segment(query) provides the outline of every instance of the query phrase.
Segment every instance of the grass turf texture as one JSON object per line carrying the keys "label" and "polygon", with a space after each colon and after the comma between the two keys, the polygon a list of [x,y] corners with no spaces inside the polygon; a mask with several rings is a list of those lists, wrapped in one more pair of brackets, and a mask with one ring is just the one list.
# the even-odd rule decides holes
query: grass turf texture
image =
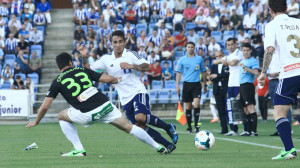
{"label": "grass turf texture", "polygon": [[[119,130],[108,124],[98,123],[86,128],[76,124],[81,140],[87,152],[87,157],[64,158],[60,157],[60,152],[67,152],[71,151],[72,147],[71,143],[65,137],[60,128],[58,123],[42,124],[27,131],[24,125],[0,125],[0,168],[11,168],[18,167],[27,168],[40,167],[44,168],[49,167],[61,167],[65,168],[92,167],[119,167],[123,168],[132,167],[149,167],[153,168],[160,167],[176,167],[185,168],[194,167],[231,168],[244,168],[248,167],[265,168],[300,167],[300,160],[299,156],[295,160],[283,161],[272,161],[271,157],[279,154],[280,150],[227,141],[218,139],[218,137],[224,138],[225,136],[217,134],[220,129],[219,123],[210,124],[208,120],[202,120],[201,130],[208,130],[212,132],[216,138],[215,146],[210,151],[201,151],[196,148],[194,144],[194,134],[179,134],[179,139],[176,150],[171,155],[159,155],[154,149],[138,140],[133,136],[127,134]],[[275,132],[274,122],[270,120],[266,123],[259,123],[258,128],[259,137],[226,137],[231,139],[281,147],[283,147],[279,137],[270,137],[269,135]],[[296,149],[300,149],[300,126],[293,126],[294,131],[293,138]],[[167,122],[176,124],[178,132],[185,132],[186,127],[179,124],[173,120],[167,120]],[[29,151],[23,151],[23,149],[35,141],[39,148]],[[164,131],[160,131],[164,136],[171,140]],[[103,158],[98,156],[103,154]],[[241,125],[239,133],[242,129]]]}

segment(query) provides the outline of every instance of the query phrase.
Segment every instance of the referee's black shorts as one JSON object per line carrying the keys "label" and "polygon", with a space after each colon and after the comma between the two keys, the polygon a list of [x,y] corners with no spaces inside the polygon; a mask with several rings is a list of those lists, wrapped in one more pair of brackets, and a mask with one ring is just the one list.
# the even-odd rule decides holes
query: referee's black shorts
{"label": "referee's black shorts", "polygon": [[244,107],[248,106],[246,105],[251,105],[251,104],[255,105],[256,104],[255,99],[255,88],[253,83],[245,83],[240,85],[240,97],[241,105]]}
{"label": "referee's black shorts", "polygon": [[196,98],[201,98],[201,83],[199,82],[184,82],[183,85],[183,93],[182,98],[183,102],[193,102],[193,99]]}

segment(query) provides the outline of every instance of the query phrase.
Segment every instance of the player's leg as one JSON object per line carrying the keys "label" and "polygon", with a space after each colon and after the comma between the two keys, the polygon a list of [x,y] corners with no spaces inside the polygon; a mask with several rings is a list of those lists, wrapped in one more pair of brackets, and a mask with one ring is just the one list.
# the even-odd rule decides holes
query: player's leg
{"label": "player's leg", "polygon": [[79,138],[78,133],[76,128],[73,124],[68,114],[69,111],[72,110],[74,111],[73,108],[69,108],[62,111],[58,114],[58,118],[60,126],[63,132],[69,141],[73,144],[74,150],[68,153],[62,154],[62,156],[86,156],[86,151],[85,151],[81,142]]}
{"label": "player's leg", "polygon": [[235,125],[232,123],[229,122],[233,120],[232,110],[230,114],[230,111],[231,107],[228,106],[231,106],[230,100],[231,98],[235,98],[239,93],[239,87],[228,87],[227,91],[227,95],[228,95],[226,103],[227,111],[228,124],[229,124],[231,131],[226,134],[223,135],[228,136],[235,136],[239,135],[237,133],[238,129],[237,125]]}
{"label": "player's leg", "polygon": [[247,106],[247,111],[248,111],[250,116],[251,132],[251,136],[258,136],[257,131],[257,115],[256,110],[254,104],[251,104]]}
{"label": "player's leg", "polygon": [[192,88],[192,90],[193,94],[192,92],[194,107],[194,120],[196,132],[199,132],[199,128],[198,123],[200,119],[200,101],[202,92],[201,83],[199,82],[200,83],[196,82],[198,83],[193,83]]}
{"label": "player's leg", "polygon": [[188,126],[187,130],[189,134],[190,133],[192,132],[191,122],[192,124],[192,110],[193,94],[193,88],[191,83],[185,82],[183,84],[182,96],[182,100],[185,104],[186,110],[186,117]]}
{"label": "player's leg", "polygon": [[216,100],[214,96],[212,96],[210,100],[210,106],[211,112],[213,116],[213,119],[209,122],[213,123],[218,121],[217,111],[216,106]]}
{"label": "player's leg", "polygon": [[192,119],[192,102],[185,102],[186,112],[185,111],[187,121],[188,127],[187,129],[188,133],[192,133],[192,125],[191,127]]}

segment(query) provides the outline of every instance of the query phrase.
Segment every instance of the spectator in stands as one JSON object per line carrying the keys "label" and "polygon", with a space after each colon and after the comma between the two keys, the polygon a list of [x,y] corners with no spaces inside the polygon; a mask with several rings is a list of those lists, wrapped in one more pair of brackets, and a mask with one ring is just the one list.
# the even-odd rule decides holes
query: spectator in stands
{"label": "spectator in stands", "polygon": [[157,11],[153,11],[151,16],[150,17],[150,23],[157,23],[159,19],[159,14],[158,16]]}
{"label": "spectator in stands", "polygon": [[128,6],[128,10],[125,11],[125,13],[126,21],[131,23],[132,24],[136,24],[137,23],[136,19],[137,13],[134,9],[133,11],[133,7],[131,4]]}
{"label": "spectator in stands", "polygon": [[88,27],[90,25],[97,25],[99,18],[99,13],[95,10],[96,9],[92,7],[90,10],[90,11],[87,16],[87,21],[88,19],[87,23]]}
{"label": "spectator in stands", "polygon": [[29,54],[29,52],[28,41],[27,43],[24,39],[24,37],[20,37],[20,42],[18,42],[17,51],[18,52],[22,50],[25,54]]}
{"label": "spectator in stands", "polygon": [[252,13],[252,9],[250,7],[248,10],[248,15],[247,13],[244,17],[243,23],[244,29],[248,31],[249,30],[250,30],[254,29],[256,25],[257,17],[256,15]]}
{"label": "spectator in stands", "polygon": [[30,32],[31,32],[33,28],[31,23],[29,22],[28,18],[25,18],[24,21],[24,25],[26,26],[26,30]]}
{"label": "spectator in stands", "polygon": [[11,14],[13,14],[17,16],[21,16],[21,15],[23,11],[23,5],[22,1],[17,0],[13,0],[15,1],[11,2]]}
{"label": "spectator in stands", "polygon": [[9,38],[7,38],[5,43],[6,49],[6,53],[9,54],[15,54],[17,50],[16,51],[17,47],[16,49],[17,45],[17,41],[15,37],[14,39],[14,34],[10,33],[9,36]]}
{"label": "spectator in stands", "polygon": [[254,46],[254,47],[258,47],[257,46],[262,44],[262,35],[261,35],[257,32],[259,31],[255,29],[254,28],[253,33],[250,39],[251,39],[251,44],[255,45]]}
{"label": "spectator in stands", "polygon": [[33,15],[30,13],[29,12],[28,8],[24,8],[24,13],[23,13],[21,18],[22,22],[23,23],[24,23],[24,19],[27,18],[29,19],[29,22],[32,22],[33,18]]}
{"label": "spectator in stands", "polygon": [[161,2],[157,0],[151,0],[150,3],[150,10],[154,13],[155,10],[156,12],[157,14],[160,10],[161,6]]}
{"label": "spectator in stands", "polygon": [[208,27],[210,31],[213,31],[218,29],[219,21],[219,17],[215,15],[215,11],[213,10],[212,10],[209,17],[207,19]]}
{"label": "spectator in stands", "polygon": [[164,64],[164,68],[162,70],[162,77],[164,87],[165,85],[165,81],[167,80],[171,80],[172,78],[172,73],[173,75],[172,69],[173,68],[169,67],[169,62],[165,61]]}
{"label": "spectator in stands", "polygon": [[238,31],[239,32],[238,39],[238,43],[245,43],[246,42],[246,38],[250,38],[247,32],[246,34],[243,28],[239,28]]}
{"label": "spectator in stands", "polygon": [[203,6],[205,1],[206,3],[209,7],[209,0],[196,0],[195,10],[196,9],[199,7]]}
{"label": "spectator in stands", "polygon": [[0,48],[4,51],[6,51],[6,42],[4,37],[0,37]]}
{"label": "spectator in stands", "polygon": [[148,45],[147,52],[149,54],[149,56],[152,51],[156,54],[160,53],[159,52],[159,48],[156,46],[154,41],[152,41],[148,42],[148,43],[147,47]]}
{"label": "spectator in stands", "polygon": [[[262,118],[263,121],[261,122],[267,122],[268,110],[268,101],[269,89],[268,87],[269,81],[268,77],[267,77],[264,85],[262,87],[262,85],[258,83],[257,78],[255,80],[254,85],[256,88],[256,89],[258,96],[258,100],[259,108]],[[258,76],[261,74],[261,70],[257,70],[259,71]]]}
{"label": "spectator in stands", "polygon": [[30,91],[31,85],[31,79],[28,75],[26,78],[25,89],[29,89]]}
{"label": "spectator in stands", "polygon": [[10,88],[10,89],[15,90],[20,90],[25,89],[24,82],[21,78],[20,75],[16,75],[16,77],[14,78],[16,78]]}
{"label": "spectator in stands", "polygon": [[190,42],[191,41],[196,44],[197,44],[198,40],[198,36],[195,32],[194,29],[190,29],[188,30],[189,34],[187,37],[187,41]]}
{"label": "spectator in stands", "polygon": [[220,13],[220,17],[224,16],[223,15],[227,18],[229,18],[230,12],[230,8],[228,4],[229,0],[224,0],[222,6],[221,4]]}
{"label": "spectator in stands", "polygon": [[75,55],[76,54],[80,54],[80,52],[78,50],[81,44],[77,42],[72,52],[72,56],[74,59]]}
{"label": "spectator in stands", "polygon": [[108,26],[110,27],[110,23],[114,23],[115,21],[116,14],[115,13],[109,4],[108,6],[107,4],[106,9],[104,9],[102,14],[104,15],[104,19]]}
{"label": "spectator in stands", "polygon": [[19,32],[19,39],[21,39],[21,37],[25,39],[25,41],[27,41],[28,43],[29,37],[29,32],[30,31],[26,30],[26,25],[24,24],[23,23],[22,27]]}
{"label": "spectator in stands", "polygon": [[186,9],[186,0],[175,0],[175,13],[183,13],[184,9]]}
{"label": "spectator in stands", "polygon": [[287,8],[287,12],[290,17],[298,18],[299,12],[299,2],[297,3],[296,4],[295,0],[291,0],[291,2],[288,6]]}
{"label": "spectator in stands", "polygon": [[146,48],[147,42],[147,40],[146,31],[142,30],[144,31],[141,31],[141,35],[137,38],[137,48],[140,48],[141,45],[144,45]]}
{"label": "spectator in stands", "polygon": [[152,85],[152,81],[155,80],[161,80],[161,77],[162,69],[160,65],[160,61],[158,60],[156,60],[154,64],[151,64],[151,69],[148,73],[148,80],[151,87]]}
{"label": "spectator in stands", "polygon": [[111,31],[112,33],[110,26],[109,28],[107,24],[105,21],[102,25],[102,28],[98,29],[98,32],[97,32],[100,37],[100,41],[101,40],[105,37],[110,38],[111,34]]}
{"label": "spectator in stands", "polygon": [[107,24],[105,20],[103,13],[100,17],[100,18],[98,22],[98,26],[99,28],[103,27],[103,24],[106,23]]}
{"label": "spectator in stands", "polygon": [[96,54],[97,50],[94,45],[94,43],[90,43],[88,47],[88,61],[90,65],[92,64],[98,59],[97,54],[97,52]]}
{"label": "spectator in stands", "polygon": [[143,44],[141,45],[140,45],[138,53],[139,57],[140,56],[146,60],[147,60],[147,56],[148,57],[146,52],[145,47],[147,45]]}
{"label": "spectator in stands", "polygon": [[89,27],[87,33],[87,38],[86,36],[87,41],[87,45],[90,43],[94,43],[94,46],[98,45],[97,44],[97,35],[95,31],[94,31],[92,27]]}
{"label": "spectator in stands", "polygon": [[13,81],[14,74],[14,70],[10,68],[11,67],[7,64],[6,66],[5,64],[5,69],[4,67],[1,73],[0,85],[0,89],[1,87],[4,83],[5,82],[9,82],[11,86],[13,84],[14,80]]}
{"label": "spectator in stands", "polygon": [[258,31],[260,35],[264,35],[265,33],[265,27],[267,23],[267,20],[266,22],[264,17],[260,17],[260,21],[257,25],[256,28]]}
{"label": "spectator in stands", "polygon": [[0,17],[0,37],[5,37],[5,32],[6,22],[3,18],[1,14]]}
{"label": "spectator in stands", "polygon": [[237,28],[241,28],[242,22],[242,18],[238,15],[237,14],[236,9],[232,9],[232,15],[230,17],[230,25],[232,29],[237,30],[239,29]]}
{"label": "spectator in stands", "polygon": [[149,42],[153,41],[157,47],[161,45],[160,44],[162,40],[161,39],[161,35],[160,37],[157,33],[157,30],[155,29],[152,30],[152,34],[148,39],[148,44],[149,46]]}
{"label": "spectator in stands", "polygon": [[209,7],[208,9],[207,2],[204,0],[202,0],[202,4],[204,5],[200,6],[198,7],[200,8],[198,8],[196,13],[198,13],[196,14],[200,13],[201,10],[203,10],[203,15],[206,17],[208,17],[210,12]]}
{"label": "spectator in stands", "polygon": [[163,61],[164,60],[174,60],[174,47],[171,45],[169,43],[167,38],[163,38],[163,42],[162,42],[160,47],[159,50],[161,53]]}
{"label": "spectator in stands", "polygon": [[137,4],[138,8],[139,8],[143,5],[143,3],[148,10],[149,6],[148,0],[138,0]]}
{"label": "spectator in stands", "polygon": [[149,22],[150,16],[150,15],[149,11],[144,3],[143,2],[138,11],[139,23],[147,24],[145,23]]}
{"label": "spectator in stands", "polygon": [[125,18],[124,13],[122,7],[119,7],[116,12],[116,23],[123,25],[124,23]]}
{"label": "spectator in stands", "polygon": [[165,33],[165,38],[169,39],[168,40],[168,43],[173,46],[174,46],[174,44],[175,40],[173,34],[172,36],[169,30],[166,30]]}
{"label": "spectator in stands", "polygon": [[72,58],[74,67],[83,67],[82,60],[79,56],[79,53],[75,53],[73,59]]}
{"label": "spectator in stands", "polygon": [[38,74],[39,78],[39,83],[41,78],[42,61],[38,56],[37,58],[37,54],[36,51],[33,51],[32,53],[32,57],[29,62],[29,73],[33,73],[34,72]]}
{"label": "spectator in stands", "polygon": [[161,22],[160,27],[159,29],[158,27],[158,34],[157,32],[158,36],[163,37],[165,37],[165,33],[168,29],[165,27],[165,23],[163,22]]}
{"label": "spectator in stands", "polygon": [[8,23],[8,25],[10,33],[12,33],[16,38],[17,36],[17,34],[21,28],[21,23],[20,21],[16,19],[16,15],[11,15],[11,19]]}
{"label": "spectator in stands", "polygon": [[260,16],[263,12],[263,7],[261,3],[257,0],[254,0],[254,5],[251,6],[251,8],[253,12],[253,14],[257,15],[255,16]]}
{"label": "spectator in stands", "polygon": [[15,70],[14,68],[15,73],[19,73],[19,72],[27,74],[28,72],[28,56],[27,58],[23,56],[25,55],[24,54],[22,50],[20,50],[17,58],[16,59],[14,66]]}
{"label": "spectator in stands", "polygon": [[176,51],[178,50],[183,51],[187,50],[185,48],[185,46],[187,42],[187,36],[185,35],[185,31],[183,30],[181,30],[180,34],[179,34],[175,36],[176,46],[174,50]]}
{"label": "spectator in stands", "polygon": [[24,8],[28,8],[29,12],[29,13],[33,15],[35,11],[35,6],[33,2],[31,1],[33,0],[27,0],[27,1],[24,6]]}
{"label": "spectator in stands", "polygon": [[164,19],[165,20],[166,19],[167,11],[168,7],[167,9],[167,4],[165,0],[163,3],[162,1],[162,5],[159,12],[160,19]]}
{"label": "spectator in stands", "polygon": [[104,48],[104,46],[102,42],[99,42],[97,50],[97,57],[99,58],[105,54],[108,53],[106,48]]}
{"label": "spectator in stands", "polygon": [[244,11],[242,5],[241,6],[240,1],[235,1],[234,6],[233,5],[230,9],[230,15],[233,15],[233,10],[235,10],[236,15],[238,15],[241,19],[244,15]]}
{"label": "spectator in stands", "polygon": [[188,3],[187,7],[183,12],[183,14],[185,21],[190,22],[192,22],[196,16],[196,10],[193,8],[191,3]]}
{"label": "spectator in stands", "polygon": [[41,1],[39,4],[38,2],[37,9],[39,9],[45,16],[48,24],[51,24],[51,17],[50,13],[51,7],[49,3],[50,2],[48,2],[45,0],[41,0]]}
{"label": "spectator in stands", "polygon": [[167,8],[173,11],[174,11],[175,7],[175,3],[174,0],[165,0],[165,1],[167,4]]}
{"label": "spectator in stands", "polygon": [[[195,46],[196,53],[199,53],[199,50],[202,49],[204,53],[204,55],[207,55],[208,53],[207,46],[204,44],[203,37],[201,37],[198,39],[198,43],[196,43],[196,48]],[[201,54],[200,56],[202,56]]]}
{"label": "spectator in stands", "polygon": [[156,55],[154,51],[151,51],[149,56],[147,57],[147,61],[148,61],[150,65],[151,63],[151,65],[155,63],[155,61],[160,60],[160,59],[159,55]]}
{"label": "spectator in stands", "polygon": [[104,47],[105,48],[106,48],[108,53],[110,53],[112,51],[112,47],[111,42],[109,39],[110,38],[105,37],[104,36],[102,40]]}
{"label": "spectator in stands", "polygon": [[118,26],[117,22],[116,24],[115,22],[113,25],[113,29],[112,27],[111,32],[113,32],[117,30],[121,30]]}
{"label": "spectator in stands", "polygon": [[79,4],[78,8],[75,12],[73,17],[75,24],[80,25],[86,24],[87,16],[87,11],[84,9],[82,4]]}
{"label": "spectator in stands", "polygon": [[37,30],[37,27],[34,27],[32,32],[30,32],[29,39],[29,43],[30,47],[32,45],[42,45],[42,49],[43,47],[43,36],[42,32]]}
{"label": "spectator in stands", "polygon": [[220,22],[220,31],[224,32],[225,31],[229,31],[232,29],[230,27],[230,23],[228,19],[226,19],[228,18],[224,16],[226,15],[222,15]]}
{"label": "spectator in stands", "polygon": [[6,3],[2,1],[1,6],[1,15],[4,17],[8,17],[9,15],[9,3]]}
{"label": "spectator in stands", "polygon": [[[4,64],[4,52],[2,48],[0,48],[0,66]],[[1,72],[1,67],[0,70]]]}
{"label": "spectator in stands", "polygon": [[212,36],[211,41],[208,47],[208,51],[209,55],[211,58],[215,58],[215,54],[216,52],[221,50],[221,46],[217,43],[216,42],[215,38],[213,37]]}
{"label": "spectator in stands", "polygon": [[34,13],[34,17],[33,22],[35,26],[44,26],[45,24],[45,17],[38,8],[37,10],[37,12],[35,15]]}
{"label": "spectator in stands", "polygon": [[205,30],[207,27],[207,17],[203,14],[204,12],[202,8],[198,13],[197,11],[197,15],[194,21],[194,23],[198,24],[197,25],[196,30],[199,31]]}
{"label": "spectator in stands", "polygon": [[136,39],[134,35],[130,33],[127,33],[125,41],[125,48],[128,49],[135,51],[136,49],[136,42],[135,44]]}
{"label": "spectator in stands", "polygon": [[135,34],[135,28],[132,26],[131,25],[129,21],[127,21],[124,27],[124,31],[123,29],[125,37],[127,34],[128,33]]}
{"label": "spectator in stands", "polygon": [[77,25],[77,28],[74,33],[74,40],[75,42],[79,42],[80,43],[85,41],[85,31],[81,29],[83,28],[79,25],[78,27]]}

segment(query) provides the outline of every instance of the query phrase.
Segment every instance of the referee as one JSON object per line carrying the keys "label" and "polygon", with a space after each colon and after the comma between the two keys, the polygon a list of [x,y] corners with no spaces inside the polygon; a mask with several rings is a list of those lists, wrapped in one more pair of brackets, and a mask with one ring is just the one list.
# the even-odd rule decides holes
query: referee
{"label": "referee", "polygon": [[202,72],[202,77],[204,85],[204,92],[207,92],[206,77],[206,70],[204,62],[202,58],[194,53],[195,47],[195,43],[191,42],[188,42],[186,46],[187,54],[187,55],[180,58],[177,65],[176,70],[177,73],[176,78],[176,87],[178,94],[180,94],[180,90],[179,85],[181,78],[182,73],[184,77],[184,78],[182,99],[186,106],[186,115],[187,119],[188,127],[187,129],[188,133],[192,133],[192,129],[191,125],[192,119],[192,101],[194,104],[194,121],[196,132],[199,132],[198,121],[200,117],[200,106],[201,90],[200,75]]}

